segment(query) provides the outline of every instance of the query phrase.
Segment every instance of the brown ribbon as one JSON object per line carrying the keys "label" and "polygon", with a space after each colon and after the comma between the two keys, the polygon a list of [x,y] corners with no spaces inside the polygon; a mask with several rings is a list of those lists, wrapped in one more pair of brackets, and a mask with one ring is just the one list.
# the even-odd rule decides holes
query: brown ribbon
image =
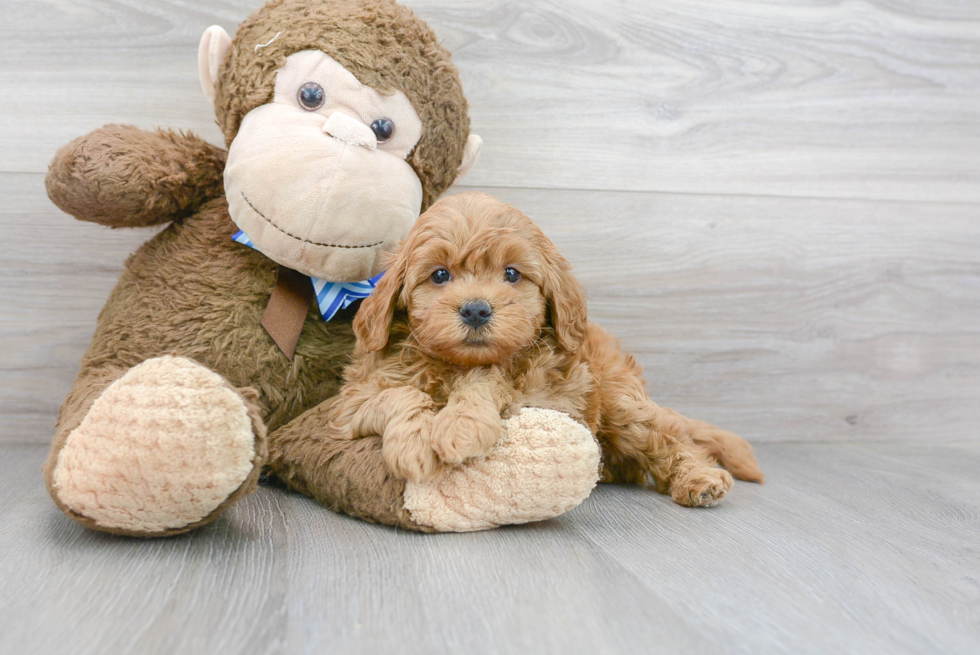
{"label": "brown ribbon", "polygon": [[311,278],[297,271],[280,265],[276,283],[261,319],[261,324],[288,359],[292,360],[314,293]]}

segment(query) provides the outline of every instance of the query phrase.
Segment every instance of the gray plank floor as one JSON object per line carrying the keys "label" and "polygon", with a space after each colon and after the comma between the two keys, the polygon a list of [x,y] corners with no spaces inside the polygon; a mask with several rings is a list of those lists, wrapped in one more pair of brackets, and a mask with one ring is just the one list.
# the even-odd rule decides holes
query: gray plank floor
{"label": "gray plank floor", "polygon": [[563,517],[543,523],[473,534],[429,536],[400,532],[332,514],[302,496],[263,488],[212,526],[184,537],[150,542],[87,532],[53,509],[35,472],[43,457],[42,445],[2,445],[0,463],[0,612],[4,626],[0,651],[82,654],[180,652],[279,653],[366,652],[594,652],[976,653],[980,631],[980,444],[776,444],[759,447],[760,460],[771,475],[766,486],[738,484],[726,504],[707,510],[683,509],[648,488],[601,486],[584,504]]}
{"label": "gray plank floor", "polygon": [[647,489],[603,486],[579,509],[555,521],[479,534],[424,536],[389,530],[332,514],[301,497],[266,488],[234,508],[218,523],[191,535],[159,542],[121,539],[84,531],[56,512],[44,492],[38,471],[58,410],[123,261],[152,231],[116,231],[71,221],[45,199],[43,172],[59,145],[107,122],[190,129],[217,143],[221,139],[196,80],[196,41],[211,23],[233,30],[262,0],[0,0],[0,493],[0,653],[555,652],[980,653],[980,74],[980,4],[958,0],[870,0],[862,2],[711,0],[615,1],[407,0],[454,52],[486,151],[461,188],[480,188],[515,204],[539,222],[573,263],[590,293],[590,316],[617,334],[645,367],[651,393],[658,401],[734,429],[755,442],[769,481],[765,487],[738,484],[726,505],[706,511],[683,510]]}

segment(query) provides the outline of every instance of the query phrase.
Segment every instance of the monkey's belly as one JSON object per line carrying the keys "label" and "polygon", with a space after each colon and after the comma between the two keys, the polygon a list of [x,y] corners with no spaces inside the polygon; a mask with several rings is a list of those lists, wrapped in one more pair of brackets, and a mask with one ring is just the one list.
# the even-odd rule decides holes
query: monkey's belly
{"label": "monkey's belly", "polygon": [[219,373],[237,387],[254,387],[259,391],[270,431],[336,393],[344,365],[348,362],[355,342],[351,326],[355,306],[325,322],[312,306],[292,361],[286,358],[259,324],[276,279],[277,265],[262,254],[230,240],[236,228],[229,218],[224,198],[207,203],[200,212],[166,228],[135,252],[101,313],[94,339],[83,361],[83,367],[116,366],[129,369],[152,357],[175,354],[192,359]]}

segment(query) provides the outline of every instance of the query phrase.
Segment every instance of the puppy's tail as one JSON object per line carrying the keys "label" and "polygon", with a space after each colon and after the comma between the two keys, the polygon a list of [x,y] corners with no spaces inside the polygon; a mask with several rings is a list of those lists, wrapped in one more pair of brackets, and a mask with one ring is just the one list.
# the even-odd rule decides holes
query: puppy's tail
{"label": "puppy's tail", "polygon": [[749,443],[742,438],[732,433],[705,422],[696,420],[688,419],[691,423],[690,434],[693,441],[703,448],[737,479],[764,484],[764,476]]}

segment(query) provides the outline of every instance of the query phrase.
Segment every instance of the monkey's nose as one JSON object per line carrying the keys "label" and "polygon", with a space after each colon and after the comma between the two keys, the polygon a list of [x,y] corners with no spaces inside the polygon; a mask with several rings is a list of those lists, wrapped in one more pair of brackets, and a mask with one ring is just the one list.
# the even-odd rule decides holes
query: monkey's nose
{"label": "monkey's nose", "polygon": [[360,121],[340,111],[336,111],[328,117],[322,128],[326,134],[346,143],[363,147],[370,150],[375,150],[377,146],[377,138],[371,128]]}
{"label": "monkey's nose", "polygon": [[472,327],[477,328],[485,324],[491,319],[493,312],[491,305],[486,300],[468,300],[462,304],[459,310],[459,314],[463,322]]}

